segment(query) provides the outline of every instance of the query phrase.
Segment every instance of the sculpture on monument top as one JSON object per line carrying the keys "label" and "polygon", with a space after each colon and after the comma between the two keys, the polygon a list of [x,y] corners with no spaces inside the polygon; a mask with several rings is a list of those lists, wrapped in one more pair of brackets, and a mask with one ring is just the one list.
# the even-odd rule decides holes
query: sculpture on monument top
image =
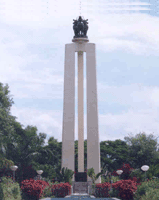
{"label": "sculpture on monument top", "polygon": [[82,18],[80,15],[78,20],[74,20],[73,18],[74,23],[73,21],[74,26],[73,24],[74,35],[75,34],[74,38],[78,38],[83,37],[84,38],[88,38],[86,34],[87,34],[88,27],[87,23],[88,25],[88,19],[86,20],[82,19]]}

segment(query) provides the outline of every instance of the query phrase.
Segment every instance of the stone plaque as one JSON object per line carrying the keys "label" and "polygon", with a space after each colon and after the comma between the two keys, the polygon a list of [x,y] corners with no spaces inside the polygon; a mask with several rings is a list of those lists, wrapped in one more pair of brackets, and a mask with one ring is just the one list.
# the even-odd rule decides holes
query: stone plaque
{"label": "stone plaque", "polygon": [[78,182],[87,182],[87,173],[85,172],[77,172],[75,175],[75,181]]}

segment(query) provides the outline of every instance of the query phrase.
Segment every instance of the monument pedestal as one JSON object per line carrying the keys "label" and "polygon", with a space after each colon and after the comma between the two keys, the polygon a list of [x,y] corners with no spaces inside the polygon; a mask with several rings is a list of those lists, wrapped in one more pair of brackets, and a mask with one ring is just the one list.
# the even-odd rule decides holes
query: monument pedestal
{"label": "monument pedestal", "polygon": [[80,193],[85,194],[83,193],[90,194],[92,190],[92,181],[82,182],[77,182],[73,181],[72,183],[73,189],[73,193]]}

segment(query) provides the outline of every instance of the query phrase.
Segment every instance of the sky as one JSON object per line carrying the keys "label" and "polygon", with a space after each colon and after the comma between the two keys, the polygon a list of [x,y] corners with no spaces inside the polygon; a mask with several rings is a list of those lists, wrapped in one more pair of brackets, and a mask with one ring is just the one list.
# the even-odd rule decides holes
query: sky
{"label": "sky", "polygon": [[[142,131],[148,134],[152,133],[157,138],[159,134],[159,67],[159,7],[157,1],[128,1],[122,0],[118,1],[112,0],[108,1],[104,0],[81,0],[76,1],[70,0],[65,1],[63,0],[0,0],[0,81],[4,84],[8,83],[14,103],[11,109],[11,114],[17,117],[17,120],[26,127],[28,125],[36,126],[39,132],[48,134],[45,143],[52,136],[60,142],[62,141],[63,100],[64,78],[64,62],[65,44],[71,43],[74,35],[73,26],[73,19],[76,19],[80,15],[89,21],[89,28],[87,33],[90,43],[96,43],[96,59],[97,81],[99,126],[99,141],[122,139],[130,134],[134,136]],[[84,139],[87,139],[86,126],[86,79],[84,78],[84,108],[85,112],[84,133]],[[77,123],[77,64],[76,65],[76,104],[75,140],[78,140]],[[86,56],[84,52],[84,77],[86,76]],[[77,54],[74,59],[77,61]]]}

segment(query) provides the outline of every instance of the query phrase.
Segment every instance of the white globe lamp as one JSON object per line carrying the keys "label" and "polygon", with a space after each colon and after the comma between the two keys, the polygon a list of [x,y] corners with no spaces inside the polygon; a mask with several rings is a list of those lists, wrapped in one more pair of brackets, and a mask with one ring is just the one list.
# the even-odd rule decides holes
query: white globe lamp
{"label": "white globe lamp", "polygon": [[15,172],[18,168],[18,166],[11,166],[10,168],[13,172],[13,180],[15,183]]}
{"label": "white globe lamp", "polygon": [[116,171],[119,176],[120,179],[120,176],[123,172],[123,170],[118,170]]}
{"label": "white globe lamp", "polygon": [[150,166],[144,165],[140,168],[144,171],[145,171],[145,181],[146,179],[146,171],[148,171],[149,167]]}
{"label": "white globe lamp", "polygon": [[38,174],[39,179],[41,179],[41,175],[43,172],[43,170],[38,170],[36,171]]}

